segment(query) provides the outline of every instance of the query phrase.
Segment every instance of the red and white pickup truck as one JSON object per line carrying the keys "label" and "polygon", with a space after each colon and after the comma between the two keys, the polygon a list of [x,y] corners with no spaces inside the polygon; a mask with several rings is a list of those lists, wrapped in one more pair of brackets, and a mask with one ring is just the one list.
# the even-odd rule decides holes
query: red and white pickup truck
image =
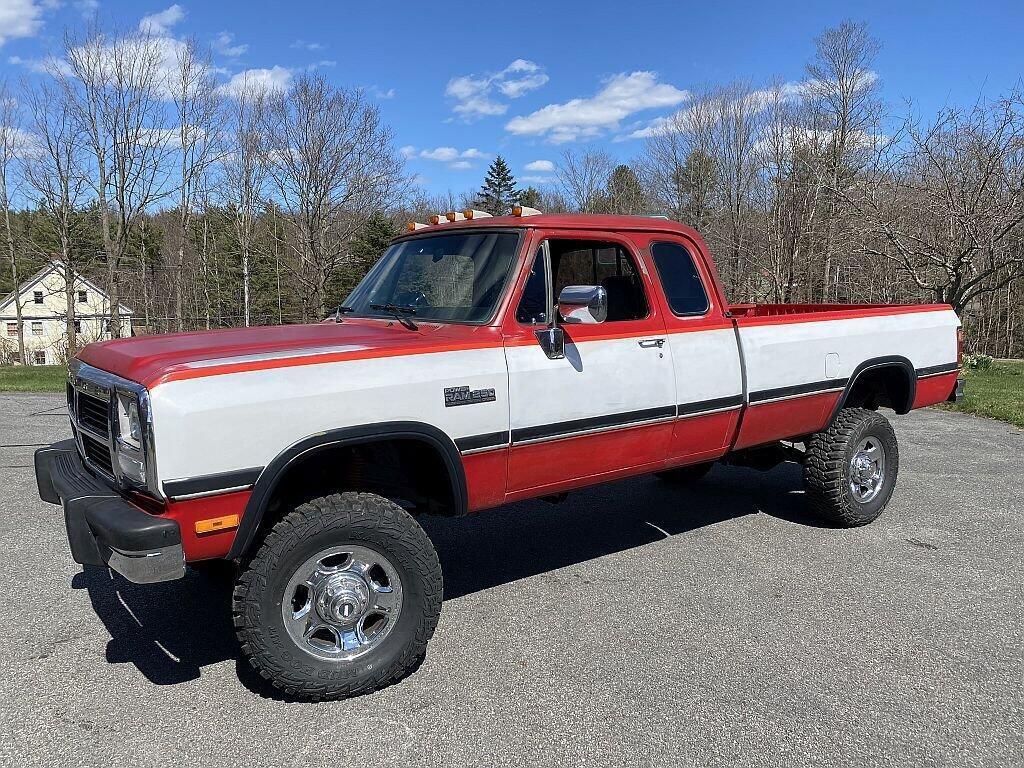
{"label": "red and white pickup truck", "polygon": [[873,521],[892,496],[899,460],[895,435],[879,406],[902,412],[959,397],[960,322],[947,305],[729,305],[702,237],[689,227],[658,218],[541,214],[517,208],[514,215],[450,214],[435,225],[409,225],[328,322],[133,338],[87,345],[72,362],[67,392],[74,437],[35,454],[40,497],[63,507],[72,554],[79,564],[107,566],[138,583],[180,578],[188,565],[220,558],[238,563],[232,610],[242,649],[262,675],[296,698],[333,698],[369,691],[402,677],[420,657],[436,625],[442,601],[442,576],[433,546],[414,518],[420,513],[458,515],[644,473],[694,481],[720,459],[767,468],[782,460],[803,460],[810,507],[838,526]]}

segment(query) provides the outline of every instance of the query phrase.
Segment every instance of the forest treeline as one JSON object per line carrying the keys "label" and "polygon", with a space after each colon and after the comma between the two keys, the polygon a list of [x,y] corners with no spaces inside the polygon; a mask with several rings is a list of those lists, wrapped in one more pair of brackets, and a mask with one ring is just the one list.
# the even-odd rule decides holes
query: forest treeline
{"label": "forest treeline", "polygon": [[337,305],[409,220],[424,221],[433,213],[473,206],[501,214],[515,201],[547,211],[665,215],[699,229],[710,246],[731,299],[737,302],[947,302],[964,319],[969,350],[1001,357],[1021,356],[1024,340],[1024,99],[1018,89],[922,116],[912,104],[886,105],[874,66],[880,46],[865,25],[847,22],[820,34],[802,80],[758,86],[740,82],[702,87],[674,114],[635,129],[638,151],[627,164],[589,143],[562,151],[547,182],[521,189],[501,157],[495,158],[479,190],[432,196],[416,186],[377,107],[362,94],[306,73],[277,91],[252,83],[220,84],[209,55],[194,42],[92,29],[80,38],[69,37],[46,61],[47,75],[20,85],[0,84],[0,232],[8,266],[0,279],[2,294],[52,257],[87,275],[134,312],[134,324],[151,332],[317,321]]}

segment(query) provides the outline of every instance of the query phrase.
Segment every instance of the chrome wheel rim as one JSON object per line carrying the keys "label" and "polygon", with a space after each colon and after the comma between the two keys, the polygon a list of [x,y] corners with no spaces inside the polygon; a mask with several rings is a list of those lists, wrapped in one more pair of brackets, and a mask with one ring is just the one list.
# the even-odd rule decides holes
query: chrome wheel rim
{"label": "chrome wheel rim", "polygon": [[884,484],[886,464],[885,450],[881,442],[877,437],[869,436],[861,441],[851,458],[849,468],[849,486],[852,497],[858,502],[863,504],[871,501],[879,494]]}
{"label": "chrome wheel rim", "polygon": [[292,640],[305,652],[319,659],[329,661],[350,661],[369,652],[381,644],[397,623],[402,607],[402,583],[397,570],[387,557],[372,548],[360,545],[341,545],[324,550],[305,561],[294,573],[285,589],[281,607],[284,624]]}

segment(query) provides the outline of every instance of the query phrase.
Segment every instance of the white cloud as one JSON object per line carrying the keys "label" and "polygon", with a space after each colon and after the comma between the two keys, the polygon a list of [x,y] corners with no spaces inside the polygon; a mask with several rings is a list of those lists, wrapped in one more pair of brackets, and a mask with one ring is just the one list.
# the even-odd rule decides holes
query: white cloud
{"label": "white cloud", "polygon": [[285,90],[289,87],[292,76],[292,70],[279,66],[275,66],[271,68],[257,68],[245,70],[232,76],[229,81],[220,88],[221,92],[229,96],[236,98],[248,91],[263,92],[279,92]]}
{"label": "white cloud", "polygon": [[639,111],[676,106],[689,98],[690,94],[667,83],[659,83],[655,72],[639,71],[629,74],[620,73],[606,80],[600,91],[590,98],[577,98],[561,104],[550,104],[526,116],[515,117],[506,124],[506,130],[517,135],[544,135],[555,144],[601,135],[606,130],[617,128],[620,121]]}
{"label": "white cloud", "polygon": [[215,36],[211,43],[213,50],[220,55],[230,58],[236,58],[244,54],[248,51],[248,44],[243,44],[233,45],[234,39],[234,34],[227,31],[222,31]]}
{"label": "white cloud", "polygon": [[333,60],[328,60],[324,59],[313,63],[306,67],[306,71],[312,72],[318,69],[335,67],[337,65],[337,61]]}
{"label": "white cloud", "polygon": [[0,125],[0,144],[6,145],[12,148],[15,156],[24,159],[38,156],[42,151],[43,147],[37,135],[18,128]]}
{"label": "white cloud", "polygon": [[394,98],[396,94],[396,90],[392,88],[385,90],[376,85],[371,85],[367,90],[370,96],[379,100],[388,100]]}
{"label": "white cloud", "polygon": [[21,66],[31,72],[41,74],[49,74],[55,71],[62,74],[68,75],[72,74],[71,66],[65,60],[51,56],[44,58],[30,58],[28,59],[17,56],[10,56],[7,61],[10,65]]}
{"label": "white cloud", "polygon": [[459,156],[459,152],[456,148],[443,146],[428,150],[422,150],[419,154],[419,156],[426,159],[444,162],[455,160]]}
{"label": "white cloud", "polygon": [[450,169],[457,170],[465,170],[475,167],[471,160],[487,159],[488,155],[475,148],[469,148],[461,151],[454,147],[442,146],[431,149],[423,149],[418,151],[413,145],[407,145],[400,148],[400,153],[407,159],[418,157],[423,159],[447,164]]}
{"label": "white cloud", "polygon": [[33,36],[39,31],[43,24],[42,14],[44,9],[42,5],[32,0],[0,0],[0,45],[11,39],[29,37]]}
{"label": "white cloud", "polygon": [[79,12],[83,18],[89,18],[93,16],[100,6],[99,0],[75,0],[73,3],[74,8],[79,11]]}
{"label": "white cloud", "polygon": [[541,66],[531,61],[520,59],[516,59],[500,72],[481,75],[472,74],[455,77],[447,83],[445,94],[457,101],[452,110],[467,120],[487,116],[504,114],[508,108],[508,104],[491,98],[495,90],[510,99],[518,98],[544,85],[550,79]]}
{"label": "white cloud", "polygon": [[[777,98],[784,102],[796,101],[804,95],[808,86],[806,82],[786,82],[781,84],[776,88],[766,88],[754,90],[745,93],[741,98],[747,100],[759,111],[767,109],[777,94]],[[624,135],[616,137],[615,141],[622,141],[630,139],[642,139],[655,136],[675,124],[687,125],[692,119],[693,107],[687,107],[667,116],[658,117]]]}
{"label": "white cloud", "polygon": [[293,49],[299,49],[311,51],[317,51],[325,49],[326,46],[317,42],[311,42],[300,39],[297,39],[291,43],[289,47]]}
{"label": "white cloud", "polygon": [[527,171],[550,173],[554,171],[554,162],[547,160],[536,160],[528,163],[524,166]]}
{"label": "white cloud", "polygon": [[174,26],[184,19],[186,12],[184,8],[178,4],[174,4],[164,10],[156,13],[145,16],[140,20],[138,27],[141,32],[156,35],[164,35]]}

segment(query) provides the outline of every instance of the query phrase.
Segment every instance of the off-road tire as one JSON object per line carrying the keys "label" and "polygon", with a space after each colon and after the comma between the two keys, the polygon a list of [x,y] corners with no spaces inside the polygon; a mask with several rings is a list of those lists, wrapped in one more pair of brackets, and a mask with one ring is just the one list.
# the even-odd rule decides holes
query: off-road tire
{"label": "off-road tire", "polygon": [[[397,504],[374,494],[347,492],[316,499],[295,508],[271,529],[252,558],[244,564],[233,592],[233,619],[242,652],[262,677],[293,698],[315,701],[350,697],[377,690],[403,678],[417,666],[437,625],[442,602],[443,585],[440,565],[431,541],[415,520]],[[299,564],[323,550],[341,544],[359,544],[377,549],[387,557],[400,574],[403,590],[401,608],[396,625],[375,649],[350,661],[328,662],[309,654],[291,639],[284,625],[281,607],[287,582]]]}
{"label": "off-road tire", "polygon": [[681,485],[696,483],[705,477],[714,465],[714,461],[705,463],[690,465],[657,472],[656,476],[665,481]]}
{"label": "off-road tire", "polygon": [[[886,507],[894,490],[899,468],[899,456],[896,436],[890,422],[877,412],[861,408],[846,408],[841,410],[826,429],[813,435],[808,442],[804,463],[804,479],[809,509],[816,515],[839,527],[858,527],[874,521]],[[884,449],[885,467],[881,489],[871,501],[859,502],[851,493],[849,475],[852,458],[862,440],[870,436],[876,437]]]}

